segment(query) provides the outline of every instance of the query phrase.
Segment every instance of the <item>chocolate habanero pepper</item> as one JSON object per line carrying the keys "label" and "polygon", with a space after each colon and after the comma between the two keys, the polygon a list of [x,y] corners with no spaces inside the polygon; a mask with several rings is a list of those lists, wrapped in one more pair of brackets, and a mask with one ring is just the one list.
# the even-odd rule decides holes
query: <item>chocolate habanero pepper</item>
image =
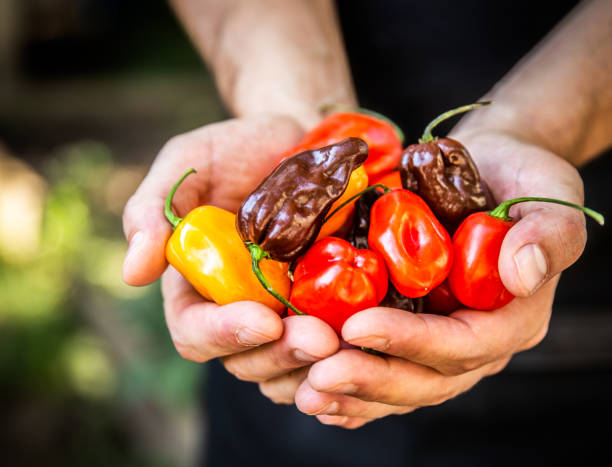
{"label": "chocolate habanero pepper", "polygon": [[453,231],[465,217],[474,212],[491,209],[495,206],[493,198],[487,185],[481,178],[477,168],[468,151],[461,143],[453,139],[433,137],[431,132],[436,125],[450,117],[490,103],[491,102],[482,102],[453,109],[444,113],[428,124],[419,143],[408,146],[400,159],[400,171],[403,187],[416,193],[423,198],[443,225]]}
{"label": "chocolate habanero pepper", "polygon": [[[368,151],[367,145],[359,138],[349,138],[338,143],[323,148],[305,151],[282,161],[243,202],[236,218],[236,229],[250,251],[253,259],[253,268],[257,275],[257,265],[261,258],[268,257],[279,261],[290,262],[302,255],[314,242],[332,205],[346,190],[350,177],[354,170],[362,165],[367,157]],[[264,283],[262,277],[258,274],[259,279]]]}
{"label": "chocolate habanero pepper", "polygon": [[388,276],[383,259],[378,253],[365,249],[356,249],[345,240],[334,237],[328,237],[317,242],[297,262],[294,274],[294,280],[290,298],[291,303],[305,313],[319,318],[326,322],[340,335],[343,324],[351,316],[361,310],[378,305],[387,293]]}
{"label": "chocolate habanero pepper", "polygon": [[[203,297],[220,305],[246,300],[256,301],[270,307],[280,314],[284,311],[284,306],[264,289],[251,269],[251,258],[235,229],[235,214],[214,206],[201,206],[193,209],[183,220],[174,214],[171,207],[174,194],[181,182],[195,170],[191,168],[174,186],[166,198],[165,216],[175,229],[166,246],[166,257],[169,263],[183,275]],[[287,272],[289,265],[275,261],[266,260],[261,263],[261,268],[271,284],[280,295],[288,298],[291,285]]]}
{"label": "chocolate habanero pepper", "polygon": [[510,302],[514,297],[504,286],[499,275],[498,264],[501,247],[506,234],[516,222],[509,216],[509,209],[514,204],[527,201],[537,201],[555,203],[579,209],[603,225],[604,219],[602,215],[590,209],[567,202],[549,198],[529,197],[521,197],[504,202],[491,211],[474,213],[467,217],[458,228],[453,236],[454,261],[448,279],[449,286],[453,294],[460,302],[469,307],[478,310],[492,310],[500,308]]}
{"label": "chocolate habanero pepper", "polygon": [[[304,136],[300,143],[285,153],[281,158],[282,160],[296,153],[329,145],[350,137],[356,137],[362,139],[368,146],[368,156],[362,167],[356,169],[352,174],[345,192],[332,206],[331,211],[342,204],[349,198],[366,188],[368,184],[368,180],[377,174],[391,170],[397,167],[401,154],[404,137],[399,127],[382,115],[365,109],[356,109],[356,111],[343,111],[330,114]],[[352,212],[354,203],[347,203],[343,209],[339,211],[324,224],[318,237],[320,239],[337,232],[348,220]],[[328,106],[332,109],[339,109],[345,106]]]}
{"label": "chocolate habanero pepper", "polygon": [[[355,204],[355,208],[352,225],[347,237],[347,240],[355,247],[359,249],[365,249],[369,248],[368,241],[368,236],[370,225],[370,214],[371,208],[375,201],[384,194],[376,189],[364,192],[359,198]],[[400,294],[390,281],[389,283],[387,293],[384,298],[377,306],[401,309],[412,312],[419,311],[420,299],[413,299]]]}
{"label": "chocolate habanero pepper", "polygon": [[371,210],[368,243],[371,248],[382,255],[389,271],[391,282],[401,294],[411,298],[423,297],[430,291],[444,281],[450,270],[452,262],[452,250],[450,237],[423,199],[408,190],[396,189],[381,196],[373,205]]}

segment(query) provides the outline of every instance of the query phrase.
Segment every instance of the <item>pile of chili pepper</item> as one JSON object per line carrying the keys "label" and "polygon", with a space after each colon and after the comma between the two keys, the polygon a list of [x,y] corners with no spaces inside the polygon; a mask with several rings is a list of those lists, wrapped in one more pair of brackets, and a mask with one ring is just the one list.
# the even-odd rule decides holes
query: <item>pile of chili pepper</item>
{"label": "pile of chili pepper", "polygon": [[338,112],[322,120],[302,141],[279,159],[278,165],[244,201],[236,215],[212,206],[199,206],[181,220],[171,211],[172,198],[180,183],[193,169],[180,178],[167,197],[165,215],[175,228],[165,250],[168,262],[181,272],[203,296],[220,304],[241,300],[256,300],[281,313],[308,314],[322,318],[340,334],[345,320],[358,311],[375,306],[398,308],[410,312],[450,313],[463,307],[490,311],[504,306],[514,298],[501,281],[497,265],[503,238],[515,222],[507,215],[511,206],[524,201],[552,202],[580,209],[603,225],[603,216],[591,210],[565,201],[536,197],[516,198],[497,205],[466,147],[454,139],[433,137],[432,130],[445,119],[490,103],[482,102],[447,111],[431,122],[418,142],[403,149],[403,135],[393,123],[374,113]]}

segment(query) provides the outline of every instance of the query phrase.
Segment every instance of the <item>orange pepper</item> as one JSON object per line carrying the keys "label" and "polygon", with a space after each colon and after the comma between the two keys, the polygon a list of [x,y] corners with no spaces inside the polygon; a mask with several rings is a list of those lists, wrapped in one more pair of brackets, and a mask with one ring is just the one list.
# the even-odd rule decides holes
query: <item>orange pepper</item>
{"label": "orange pepper", "polygon": [[[266,291],[257,278],[251,267],[251,256],[237,232],[235,226],[235,214],[214,206],[201,206],[194,209],[182,220],[171,211],[171,201],[176,189],[186,176],[196,171],[191,169],[178,181],[169,194],[166,203],[166,216],[175,229],[166,246],[166,258],[202,296],[220,305],[247,300],[259,302],[282,314],[285,306]],[[272,287],[285,298],[289,297],[291,283],[288,274],[288,264],[267,259],[263,259],[260,264],[262,271]]]}
{"label": "orange pepper", "polygon": [[[332,205],[329,212],[331,214],[334,210],[353,196],[367,188],[368,184],[368,176],[364,166],[360,166],[352,172],[346,189],[342,196],[335,201]],[[323,224],[319,234],[317,240],[330,236],[344,225],[353,211],[356,200],[355,200],[343,207],[335,213]]]}

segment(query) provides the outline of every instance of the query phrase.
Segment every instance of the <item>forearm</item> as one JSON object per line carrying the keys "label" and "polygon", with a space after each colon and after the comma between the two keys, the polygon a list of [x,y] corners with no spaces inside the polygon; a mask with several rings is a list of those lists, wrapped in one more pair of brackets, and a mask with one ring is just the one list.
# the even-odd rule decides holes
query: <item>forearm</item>
{"label": "forearm", "polygon": [[214,72],[219,91],[225,103],[234,115],[243,116],[272,112],[289,114],[308,127],[320,119],[318,109],[322,104],[335,103],[354,104],[356,100],[344,48],[337,23],[333,3],[329,0],[255,0],[171,0],[174,8],[196,46]]}
{"label": "forearm", "polygon": [[479,110],[466,117],[454,131],[459,135],[466,135],[488,131],[500,131],[510,133],[524,140],[544,147],[562,156],[575,165],[580,165],[601,152],[612,144],[612,2],[605,0],[597,0],[583,3],[574,11],[529,55],[514,68],[486,97],[494,100],[495,104],[485,109]]}

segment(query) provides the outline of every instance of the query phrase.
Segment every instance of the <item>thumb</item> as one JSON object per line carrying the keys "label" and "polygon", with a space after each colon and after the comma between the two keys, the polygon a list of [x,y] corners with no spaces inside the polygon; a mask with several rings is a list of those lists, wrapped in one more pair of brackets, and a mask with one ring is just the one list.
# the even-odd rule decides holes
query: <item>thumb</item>
{"label": "thumb", "polygon": [[529,202],[519,206],[525,214],[510,230],[505,236],[500,253],[498,266],[501,278],[506,288],[515,296],[524,297],[531,295],[550,279],[558,274],[575,262],[583,252],[587,238],[584,215],[576,209],[558,205]]}
{"label": "thumb", "polygon": [[124,232],[129,244],[123,266],[123,279],[128,285],[139,286],[148,284],[159,278],[166,268],[167,264],[165,257],[165,246],[171,234],[171,226],[164,216],[164,200],[154,196],[151,192],[149,197],[146,189],[139,189],[126,204],[123,215]]}

